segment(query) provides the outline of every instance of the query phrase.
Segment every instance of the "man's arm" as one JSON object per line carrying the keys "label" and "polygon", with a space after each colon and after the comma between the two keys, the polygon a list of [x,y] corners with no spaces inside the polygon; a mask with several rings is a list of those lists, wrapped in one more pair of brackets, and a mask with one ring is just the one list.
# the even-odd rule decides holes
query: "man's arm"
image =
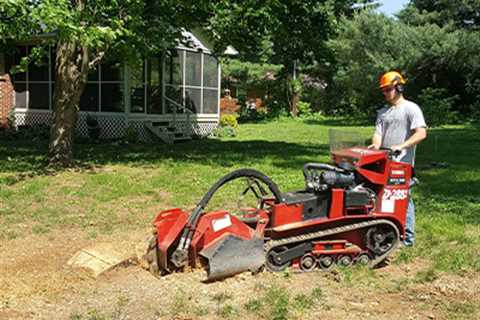
{"label": "man's arm", "polygon": [[414,129],[414,131],[415,131],[413,135],[403,143],[402,144],[390,146],[392,150],[399,150],[406,149],[418,144],[419,143],[427,137],[427,132],[426,128],[422,127]]}
{"label": "man's arm", "polygon": [[370,149],[379,149],[382,143],[382,136],[375,132],[372,138],[372,144],[369,146],[367,147]]}

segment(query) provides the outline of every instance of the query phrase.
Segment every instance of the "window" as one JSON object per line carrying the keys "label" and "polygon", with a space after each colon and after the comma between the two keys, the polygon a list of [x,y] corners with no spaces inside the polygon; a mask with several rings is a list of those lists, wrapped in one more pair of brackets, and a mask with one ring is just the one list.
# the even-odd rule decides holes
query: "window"
{"label": "window", "polygon": [[145,64],[143,60],[138,60],[135,64],[131,65],[130,70],[130,109],[132,113],[145,113],[145,92],[146,88],[145,83]]}
{"label": "window", "polygon": [[90,71],[87,84],[81,97],[80,106],[80,111],[99,112],[124,112],[124,92],[125,88],[124,83],[124,68],[122,63],[115,61],[108,61],[96,67],[98,69]]}
{"label": "window", "polygon": [[162,58],[163,57],[160,56],[149,59],[147,65],[147,92],[148,112],[152,114],[159,114],[163,113],[162,100],[163,93],[162,88]]}
{"label": "window", "polygon": [[[40,61],[33,62],[29,64],[24,72],[14,73],[11,78],[13,82],[15,93],[15,108],[46,109],[45,110],[51,109],[52,97],[51,93],[54,83],[52,79],[53,71],[51,56],[51,49],[49,48],[49,53]],[[18,46],[11,54],[6,55],[6,69],[9,73],[12,67],[20,65],[22,58],[28,56],[31,47],[27,46]]]}

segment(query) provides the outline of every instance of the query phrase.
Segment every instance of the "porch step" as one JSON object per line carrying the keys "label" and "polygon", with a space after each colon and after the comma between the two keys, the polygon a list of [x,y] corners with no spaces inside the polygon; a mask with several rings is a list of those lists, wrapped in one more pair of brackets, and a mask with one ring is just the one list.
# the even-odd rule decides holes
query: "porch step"
{"label": "porch step", "polygon": [[169,144],[173,144],[177,142],[188,141],[193,138],[187,133],[182,131],[178,128],[171,126],[171,122],[145,122],[145,127],[156,136],[161,139],[164,143]]}

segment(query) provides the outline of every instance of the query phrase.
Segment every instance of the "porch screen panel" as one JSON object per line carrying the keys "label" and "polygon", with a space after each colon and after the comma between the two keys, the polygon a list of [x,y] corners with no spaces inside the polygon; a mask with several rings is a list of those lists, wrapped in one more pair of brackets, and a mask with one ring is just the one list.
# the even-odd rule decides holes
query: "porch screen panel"
{"label": "porch screen panel", "polygon": [[218,90],[208,89],[204,89],[203,94],[203,113],[208,114],[216,114],[218,111]]}
{"label": "porch screen panel", "polygon": [[199,89],[187,88],[185,92],[185,101],[186,107],[195,113],[201,113],[201,89]]}
{"label": "porch screen panel", "polygon": [[99,67],[96,69],[90,71],[88,75],[88,81],[85,87],[80,100],[80,111],[84,111],[99,112],[99,98],[100,100],[99,91]]}
{"label": "porch screen panel", "polygon": [[161,57],[155,57],[148,60],[147,79],[147,99],[148,113],[155,114],[159,114],[163,113],[162,106],[162,63]]}
{"label": "porch screen panel", "polygon": [[16,82],[12,85],[14,86],[15,96],[15,102],[14,104],[16,108],[26,108],[27,106],[27,87],[25,83],[20,83]]}
{"label": "porch screen panel", "polygon": [[38,109],[44,109],[49,110],[49,83],[29,83],[29,108]]}
{"label": "porch screen panel", "polygon": [[80,110],[83,111],[93,111],[95,112],[99,110],[99,91],[98,84],[96,83],[87,83],[87,85],[86,85],[83,93],[80,100]]}
{"label": "porch screen panel", "polygon": [[203,83],[204,87],[217,88],[218,86],[218,63],[216,58],[212,56],[205,54],[204,57]]}
{"label": "porch screen panel", "polygon": [[32,82],[36,81],[47,82],[49,81],[50,71],[48,57],[47,57],[43,59],[42,60],[39,65],[33,62],[29,65],[28,69],[29,75],[29,81]]}
{"label": "porch screen panel", "polygon": [[182,68],[183,64],[183,51],[179,50],[172,50],[166,59],[165,66],[165,73],[164,75],[166,84],[177,85],[183,85],[183,72]]}
{"label": "porch screen panel", "polygon": [[195,52],[191,52],[187,51],[186,54],[185,75],[186,79],[185,84],[187,86],[201,86],[201,79],[202,75],[201,64],[201,53]]}
{"label": "porch screen panel", "polygon": [[[6,72],[10,73],[12,67],[19,65],[20,65],[21,59],[22,57],[26,57],[27,55],[27,47],[25,46],[19,46],[12,50],[12,52],[8,53],[6,56]],[[11,77],[12,81],[17,81],[26,82],[26,72],[18,72],[20,73],[11,74]]]}
{"label": "porch screen panel", "polygon": [[145,65],[143,59],[136,62],[130,69],[130,87],[131,85],[130,100],[131,105],[130,109],[132,113],[144,113],[145,111]]}
{"label": "porch screen panel", "polygon": [[123,101],[124,93],[124,85],[119,83],[101,83],[101,112],[124,112],[124,105]]}
{"label": "porch screen panel", "polygon": [[50,79],[50,75],[49,56],[43,58],[39,63],[32,62],[28,67],[28,80],[29,102],[29,108],[35,109],[39,109],[48,110],[50,105],[50,96],[49,98],[50,88],[49,83]]}
{"label": "porch screen panel", "polygon": [[101,97],[100,102],[100,112],[124,112],[124,72],[123,65],[117,61],[108,61],[100,66],[100,83],[101,89],[100,93]]}
{"label": "porch screen panel", "polygon": [[181,50],[173,50],[167,56],[165,60],[164,76],[165,86],[165,105],[167,113],[172,113],[176,107],[175,105],[183,105],[183,56],[184,52]]}
{"label": "porch screen panel", "polygon": [[165,95],[168,99],[167,98],[165,102],[166,108],[168,113],[172,113],[175,107],[175,104],[180,105],[182,105],[183,101],[182,92],[182,87],[178,86],[171,86],[169,85],[165,87]]}
{"label": "porch screen panel", "polygon": [[122,82],[123,80],[123,66],[121,63],[117,62],[107,62],[109,63],[102,64],[101,67],[101,81],[104,82],[111,82],[109,81],[118,82]]}

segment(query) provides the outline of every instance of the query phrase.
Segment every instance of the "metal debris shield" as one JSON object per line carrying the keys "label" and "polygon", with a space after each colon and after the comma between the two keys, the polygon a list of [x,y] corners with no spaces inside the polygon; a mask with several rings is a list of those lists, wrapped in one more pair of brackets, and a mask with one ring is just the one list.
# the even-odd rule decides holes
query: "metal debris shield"
{"label": "metal debris shield", "polygon": [[207,272],[207,277],[206,281],[210,281],[222,279],[231,276],[247,271],[256,272],[265,264],[264,241],[256,236],[249,240],[245,240],[232,235],[228,235],[217,242],[213,245],[201,251],[199,255],[207,259],[208,263],[206,268]]}

